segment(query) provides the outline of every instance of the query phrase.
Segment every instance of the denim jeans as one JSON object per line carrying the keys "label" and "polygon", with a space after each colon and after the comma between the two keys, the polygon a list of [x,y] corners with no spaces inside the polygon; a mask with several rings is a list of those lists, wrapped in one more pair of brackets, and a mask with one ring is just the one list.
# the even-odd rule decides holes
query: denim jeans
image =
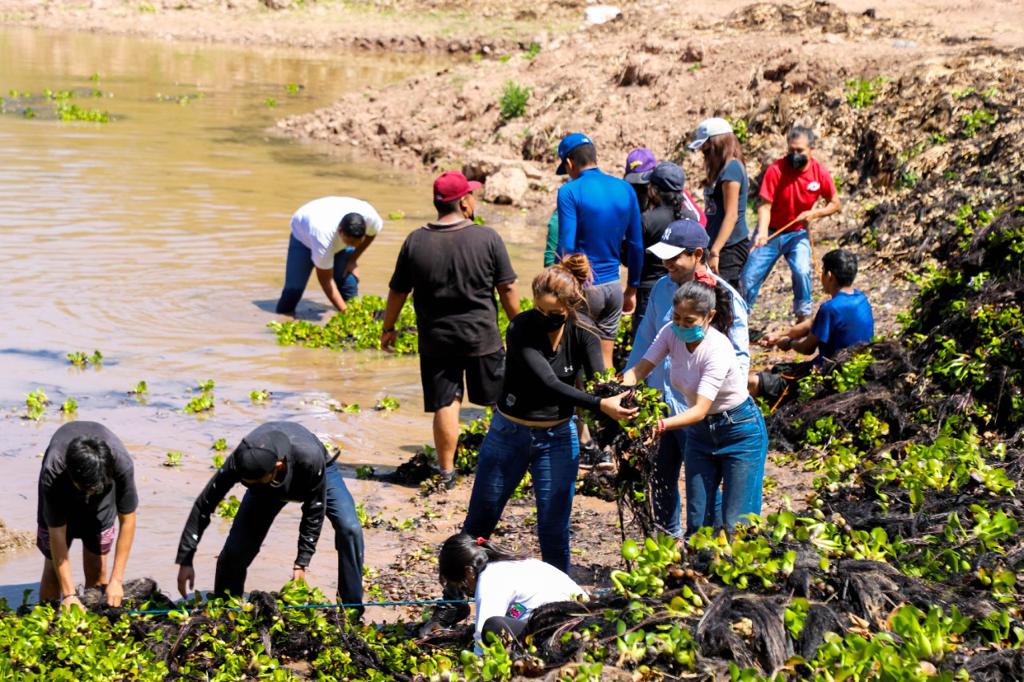
{"label": "denim jeans", "polygon": [[479,453],[476,475],[463,531],[475,536],[490,537],[498,523],[507,502],[527,471],[531,471],[536,503],[538,536],[543,560],[565,572],[569,570],[570,559],[569,544],[570,517],[579,463],[579,441],[574,417],[564,424],[549,428],[524,426],[511,421],[496,411]]}
{"label": "denim jeans", "polygon": [[805,317],[811,315],[812,305],[811,246],[807,230],[803,229],[782,234],[774,238],[765,245],[752,251],[743,270],[742,281],[748,308],[752,310],[761,286],[780,257],[785,256],[791,271],[793,294],[793,310],[795,315]]}
{"label": "denim jeans", "polygon": [[[228,592],[234,595],[243,595],[248,568],[257,555],[274,519],[288,502],[273,495],[250,488],[244,495],[224,546],[217,560],[214,593],[221,596]],[[340,599],[346,603],[361,603],[363,598],[362,575],[364,551],[363,536],[354,501],[345,484],[338,467],[333,464],[327,467],[325,499],[326,517],[334,528],[336,549],[338,553],[338,582]]]}
{"label": "denim jeans", "polygon": [[[285,283],[275,311],[280,314],[292,314],[300,301],[314,267],[311,250],[300,242],[295,236],[290,235],[286,263]],[[358,295],[358,280],[351,272],[342,278],[342,274],[350,256],[355,251],[351,246],[335,254],[333,268],[334,281],[342,297],[346,301]]]}
{"label": "denim jeans", "polygon": [[765,461],[767,456],[768,438],[766,427],[759,409],[752,398],[748,398],[744,403],[723,413],[709,416],[687,429],[685,456],[685,480],[687,504],[687,536],[704,526],[717,527],[713,506],[707,503],[722,485],[722,522],[728,532],[747,514],[760,514]]}
{"label": "denim jeans", "polygon": [[[680,519],[681,511],[681,502],[678,485],[683,463],[687,429],[678,429],[664,432],[661,436],[652,479],[652,486],[653,505],[656,523],[666,532],[680,538],[682,534]],[[722,504],[721,491],[717,490],[715,495],[714,510],[714,525],[719,528],[722,524]]]}

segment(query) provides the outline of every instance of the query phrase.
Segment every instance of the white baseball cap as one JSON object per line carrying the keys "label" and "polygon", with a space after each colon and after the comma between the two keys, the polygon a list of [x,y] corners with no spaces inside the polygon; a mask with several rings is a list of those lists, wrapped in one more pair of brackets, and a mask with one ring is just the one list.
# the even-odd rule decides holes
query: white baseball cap
{"label": "white baseball cap", "polygon": [[719,135],[733,133],[733,129],[729,122],[722,118],[715,117],[706,119],[699,124],[696,130],[693,141],[687,146],[691,150],[697,150],[711,137]]}

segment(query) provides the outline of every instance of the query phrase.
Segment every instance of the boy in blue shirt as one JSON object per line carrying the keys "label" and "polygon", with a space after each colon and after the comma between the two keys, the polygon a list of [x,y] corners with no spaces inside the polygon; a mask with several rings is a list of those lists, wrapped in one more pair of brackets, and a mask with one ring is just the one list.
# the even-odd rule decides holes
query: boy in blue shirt
{"label": "boy in blue shirt", "polygon": [[[561,161],[556,174],[570,176],[571,180],[559,189],[557,204],[558,235],[556,253],[559,258],[575,253],[586,254],[592,268],[593,280],[585,289],[587,309],[581,312],[585,323],[595,331],[599,337],[606,367],[612,367],[612,356],[621,314],[634,312],[636,304],[636,291],[640,283],[644,251],[639,204],[636,193],[627,181],[604,174],[598,167],[595,145],[587,136],[580,133],[572,133],[563,138],[557,150]],[[625,292],[620,285],[620,258],[624,247],[628,272]]]}
{"label": "boy in blue shirt", "polygon": [[767,336],[760,342],[763,347],[776,347],[783,351],[794,350],[805,355],[819,354],[812,361],[799,363],[781,363],[765,371],[749,373],[748,388],[752,396],[762,396],[774,406],[796,393],[797,382],[834,357],[839,351],[857,344],[869,342],[874,335],[874,324],[871,306],[864,294],[852,286],[857,273],[858,266],[856,254],[842,249],[837,249],[825,254],[822,261],[821,285],[832,298],[822,304],[815,316],[792,327],[785,333]]}

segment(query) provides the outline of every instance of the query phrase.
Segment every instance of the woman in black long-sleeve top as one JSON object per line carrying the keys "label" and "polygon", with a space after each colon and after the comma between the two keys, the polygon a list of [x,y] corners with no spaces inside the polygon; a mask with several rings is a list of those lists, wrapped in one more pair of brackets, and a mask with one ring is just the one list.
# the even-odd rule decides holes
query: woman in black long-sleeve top
{"label": "woman in black long-sleeve top", "polygon": [[637,410],[621,407],[622,395],[601,399],[575,388],[580,376],[591,377],[604,368],[598,335],[576,323],[577,307],[585,305],[582,287],[591,276],[586,256],[574,255],[540,273],[533,281],[534,309],[520,314],[510,322],[506,337],[506,366],[503,388],[489,430],[480,450],[474,486],[463,531],[475,536],[489,537],[498,523],[505,505],[529,468],[532,476],[537,508],[538,533],[543,560],[566,572],[569,568],[569,522],[579,461],[579,444],[574,414],[577,407],[600,410],[615,419],[631,418]]}

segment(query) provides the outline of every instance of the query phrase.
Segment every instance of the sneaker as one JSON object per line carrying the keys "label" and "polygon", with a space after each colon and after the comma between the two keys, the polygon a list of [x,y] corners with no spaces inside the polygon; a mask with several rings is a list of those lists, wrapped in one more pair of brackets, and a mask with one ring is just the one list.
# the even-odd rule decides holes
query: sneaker
{"label": "sneaker", "polygon": [[[425,636],[437,630],[449,628],[469,617],[470,613],[470,607],[468,603],[442,603],[436,605],[433,612],[427,622],[422,625],[419,630],[420,637]],[[466,598],[461,589],[453,586],[446,586],[443,593],[443,600],[458,600]]]}
{"label": "sneaker", "polygon": [[442,487],[446,490],[451,490],[457,485],[458,479],[458,472],[455,470],[446,472],[441,470],[438,475],[439,479],[440,487]]}
{"label": "sneaker", "polygon": [[612,470],[616,467],[610,453],[600,448],[592,441],[581,446],[580,451],[580,466],[586,468],[591,468],[600,471],[605,471]]}

